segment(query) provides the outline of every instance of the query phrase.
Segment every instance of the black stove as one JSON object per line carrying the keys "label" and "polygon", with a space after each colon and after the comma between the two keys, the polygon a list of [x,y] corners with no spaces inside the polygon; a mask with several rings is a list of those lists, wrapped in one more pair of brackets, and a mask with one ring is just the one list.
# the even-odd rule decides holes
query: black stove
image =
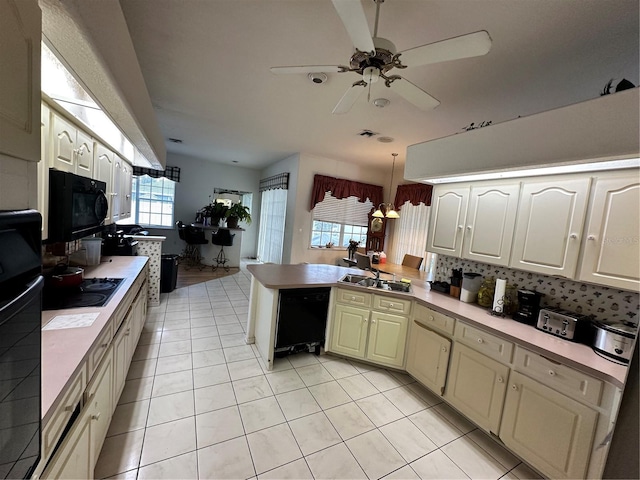
{"label": "black stove", "polygon": [[67,288],[52,288],[44,290],[43,299],[43,310],[55,310],[68,308],[87,307],[96,307],[106,305],[124,279],[120,278],[87,278],[78,286]]}

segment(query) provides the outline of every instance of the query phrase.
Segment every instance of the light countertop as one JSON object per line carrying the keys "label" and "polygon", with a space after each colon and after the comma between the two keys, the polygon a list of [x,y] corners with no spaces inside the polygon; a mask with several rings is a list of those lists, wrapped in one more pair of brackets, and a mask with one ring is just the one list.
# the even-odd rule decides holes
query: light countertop
{"label": "light countertop", "polygon": [[66,386],[80,370],[102,332],[110,325],[110,321],[124,298],[148,262],[148,256],[115,256],[111,257],[102,257],[101,265],[85,267],[84,278],[125,278],[106,305],[102,307],[89,307],[42,311],[42,323],[43,327],[57,316],[85,313],[99,313],[92,326],[51,330],[42,330],[42,417],[44,425],[53,412]]}
{"label": "light countertop", "polygon": [[[489,310],[476,304],[465,303],[448,295],[426,289],[426,282],[414,278],[412,284],[413,290],[412,294],[398,293],[375,289],[367,289],[372,293],[402,297],[411,297],[424,305],[488,331],[495,335],[512,341],[535,352],[611,383],[620,388],[624,386],[628,371],[628,366],[615,363],[597,355],[590,346],[565,340],[543,332],[531,326],[520,323],[509,318],[503,318],[490,315]],[[344,275],[348,273],[364,274],[362,270],[330,265],[280,265],[272,264],[268,265],[254,264],[247,267],[248,271],[264,286],[271,289],[281,289],[326,286],[338,286],[362,291],[362,287],[336,282]],[[389,276],[381,275],[384,280]]]}

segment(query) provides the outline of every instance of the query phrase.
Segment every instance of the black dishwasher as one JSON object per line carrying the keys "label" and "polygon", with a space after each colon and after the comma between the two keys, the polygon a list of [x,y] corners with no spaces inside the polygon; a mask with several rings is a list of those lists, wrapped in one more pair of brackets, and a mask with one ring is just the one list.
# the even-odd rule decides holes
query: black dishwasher
{"label": "black dishwasher", "polygon": [[275,352],[280,356],[304,350],[315,348],[316,355],[320,351],[320,347],[324,345],[327,314],[329,305],[330,287],[304,288],[280,290],[278,308]]}

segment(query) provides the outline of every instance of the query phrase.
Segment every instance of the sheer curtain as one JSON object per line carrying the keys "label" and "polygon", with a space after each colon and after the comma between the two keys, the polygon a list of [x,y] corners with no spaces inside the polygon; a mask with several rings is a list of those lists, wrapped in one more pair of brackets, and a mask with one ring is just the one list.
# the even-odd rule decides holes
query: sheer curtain
{"label": "sheer curtain", "polygon": [[396,220],[393,233],[393,245],[388,260],[392,263],[401,264],[405,254],[409,254],[422,257],[424,258],[421,269],[427,271],[427,277],[432,276],[432,271],[435,264],[435,255],[425,253],[427,241],[427,230],[429,222],[430,208],[422,203],[416,206],[407,201],[401,207],[400,218]]}
{"label": "sheer curtain", "polygon": [[259,261],[266,263],[275,263],[280,264],[282,260],[287,200],[287,189],[278,188],[262,191],[261,196],[261,203],[260,226],[258,240],[257,257]]}

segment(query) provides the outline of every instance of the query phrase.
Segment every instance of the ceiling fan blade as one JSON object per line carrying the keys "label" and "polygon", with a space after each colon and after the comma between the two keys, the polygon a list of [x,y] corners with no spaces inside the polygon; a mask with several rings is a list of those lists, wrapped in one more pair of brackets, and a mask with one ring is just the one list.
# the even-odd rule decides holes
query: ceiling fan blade
{"label": "ceiling fan blade", "polygon": [[484,55],[490,51],[492,43],[491,37],[485,30],[456,37],[417,47],[401,52],[400,61],[408,67],[418,66],[447,61]]}
{"label": "ceiling fan blade", "polygon": [[396,93],[403,97],[403,98],[422,110],[430,110],[438,106],[440,102],[426,92],[404,78],[397,79],[390,84],[390,88]]}
{"label": "ceiling fan blade", "polygon": [[375,48],[361,1],[362,0],[332,0],[335,8],[343,23],[349,35],[354,46],[359,50],[365,52],[375,52]]}
{"label": "ceiling fan blade", "polygon": [[289,74],[312,73],[336,73],[340,72],[345,71],[345,67],[335,66],[323,66],[319,65],[317,66],[291,66],[271,67],[270,71],[275,74]]}
{"label": "ceiling fan blade", "polygon": [[361,83],[357,83],[348,89],[334,108],[332,112],[334,114],[343,114],[348,112],[356,101],[365,88],[365,85]]}

